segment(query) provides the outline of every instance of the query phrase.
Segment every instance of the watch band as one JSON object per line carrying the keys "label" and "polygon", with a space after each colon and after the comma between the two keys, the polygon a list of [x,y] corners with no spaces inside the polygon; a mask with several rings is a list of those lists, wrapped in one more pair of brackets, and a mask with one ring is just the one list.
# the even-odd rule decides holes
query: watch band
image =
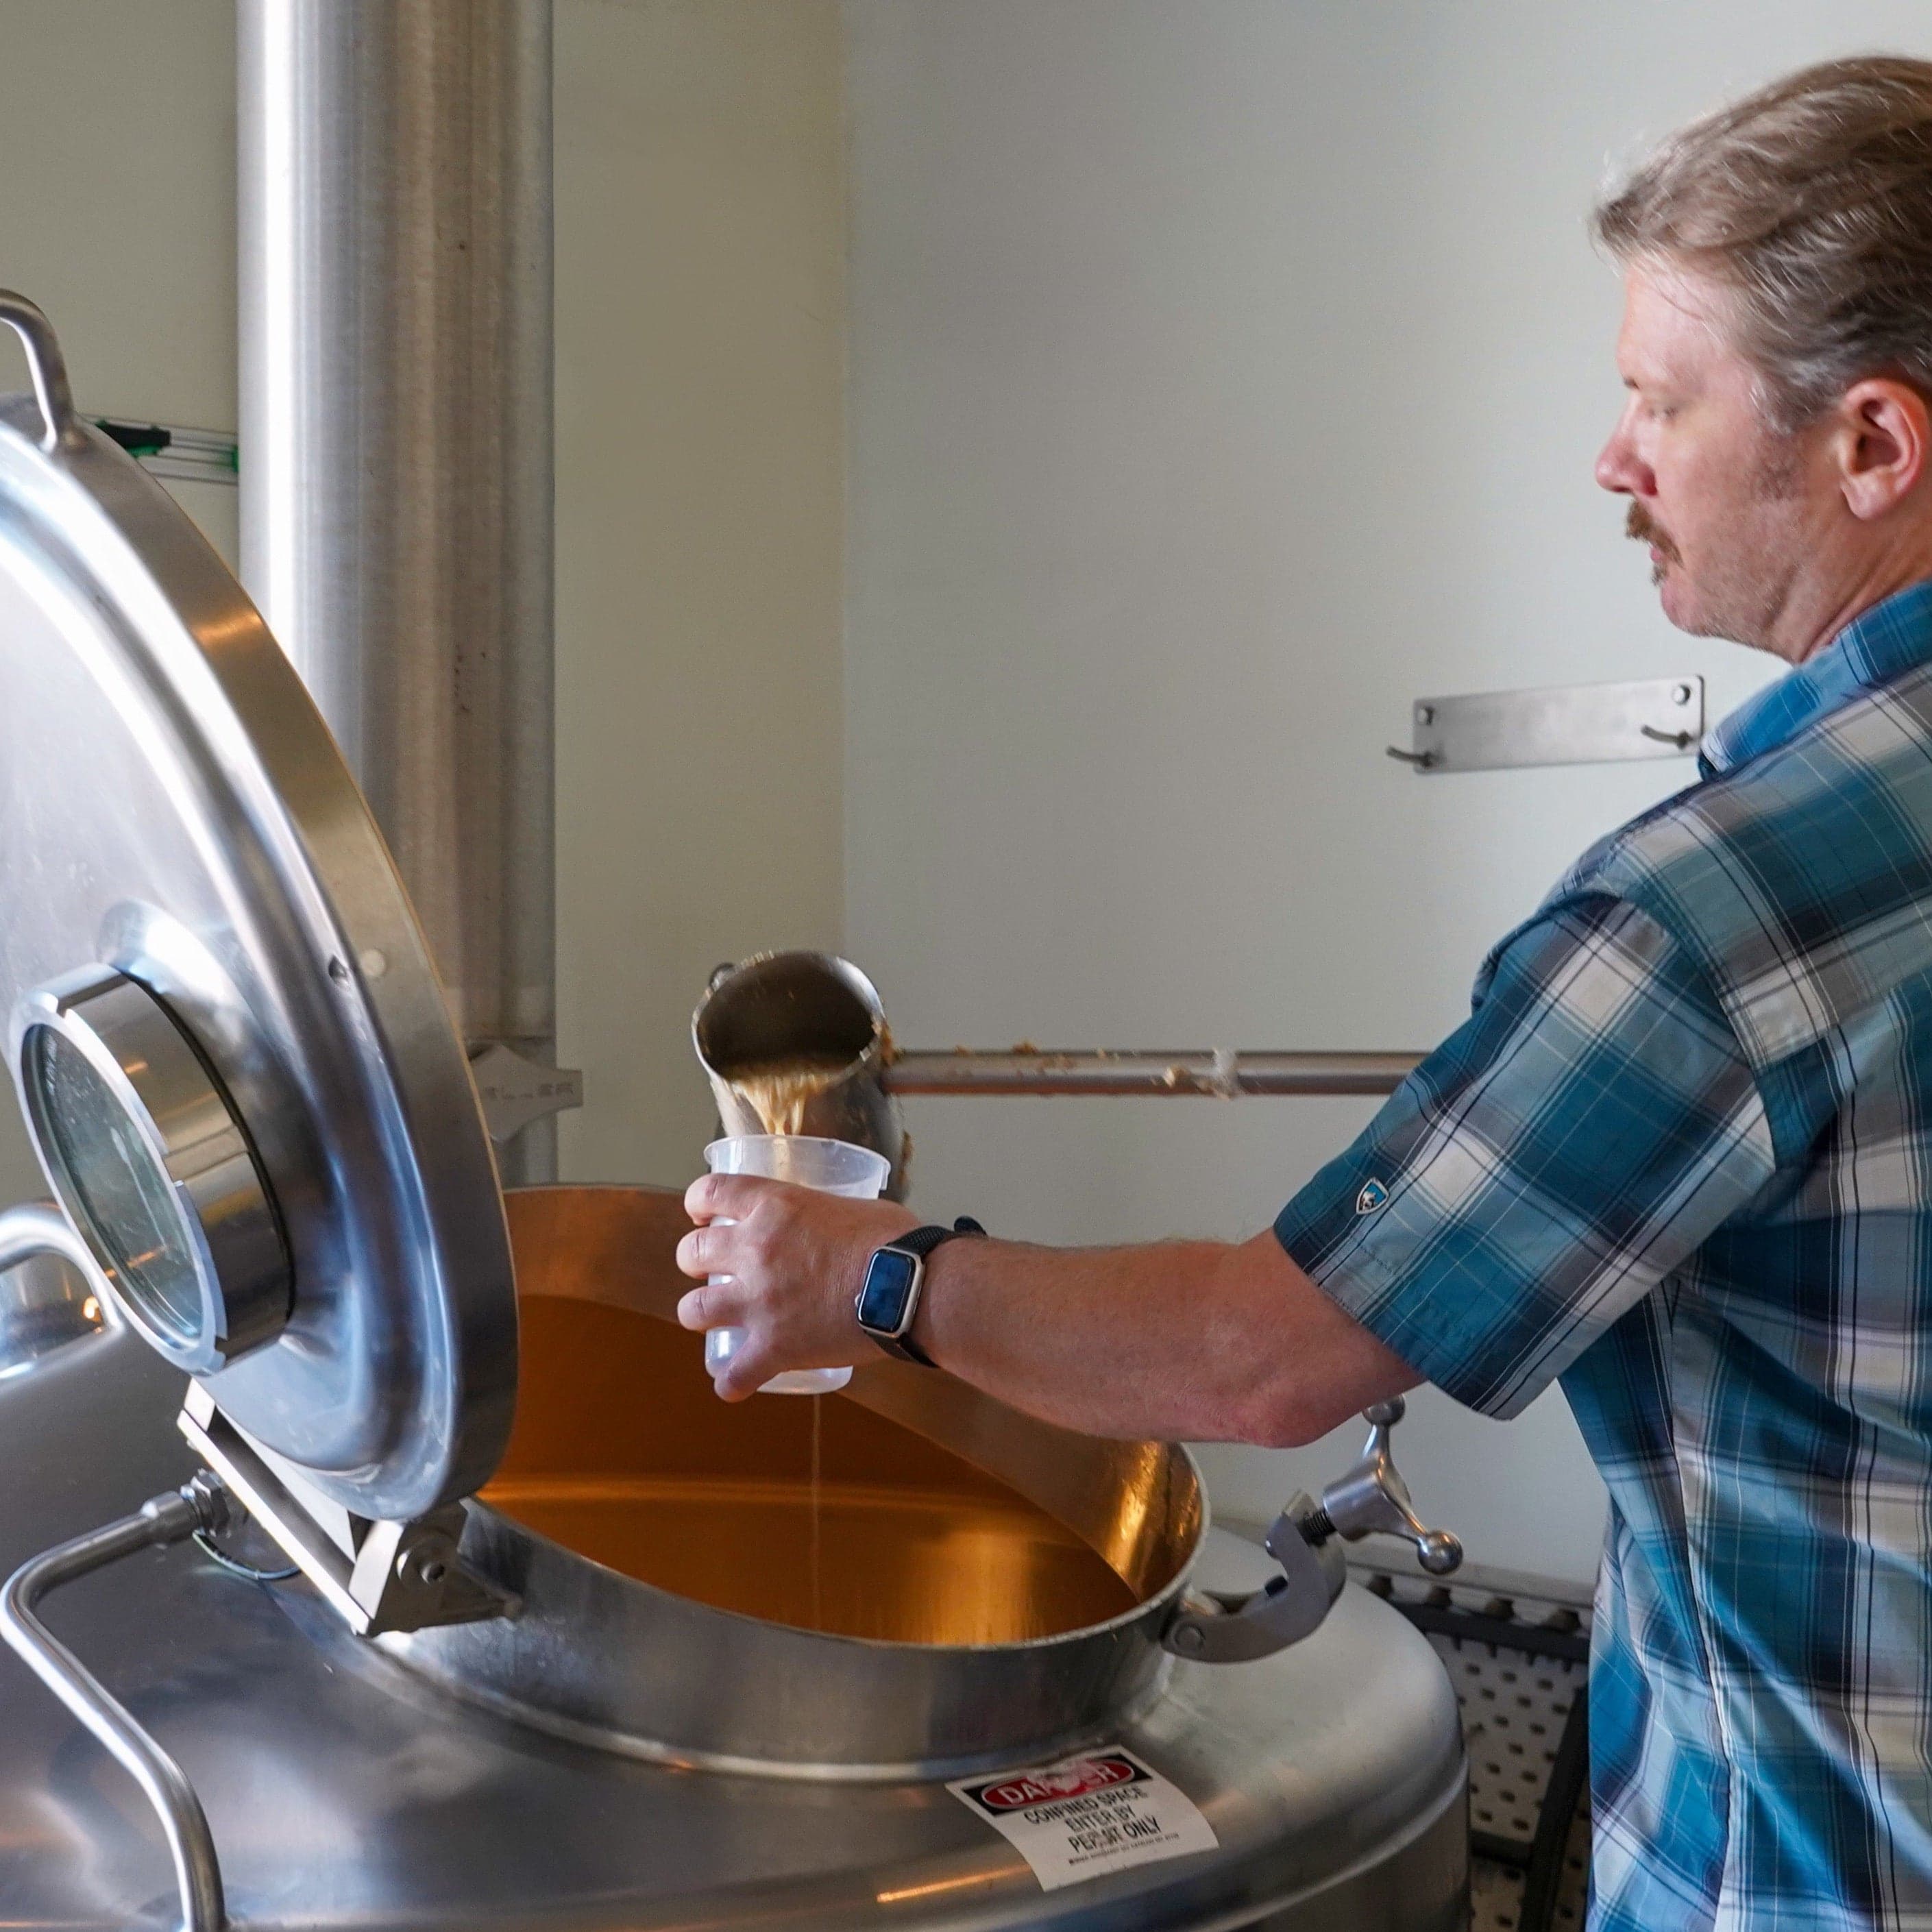
{"label": "watch band", "polygon": [[914,1255],[922,1264],[914,1284],[911,1306],[905,1312],[905,1330],[901,1335],[890,1336],[870,1329],[866,1331],[882,1348],[896,1358],[932,1369],[938,1366],[922,1346],[913,1340],[910,1330],[916,1316],[925,1283],[924,1263],[934,1250],[949,1240],[962,1237],[986,1237],[986,1231],[976,1219],[962,1215],[950,1228],[936,1224],[925,1225],[884,1245]]}

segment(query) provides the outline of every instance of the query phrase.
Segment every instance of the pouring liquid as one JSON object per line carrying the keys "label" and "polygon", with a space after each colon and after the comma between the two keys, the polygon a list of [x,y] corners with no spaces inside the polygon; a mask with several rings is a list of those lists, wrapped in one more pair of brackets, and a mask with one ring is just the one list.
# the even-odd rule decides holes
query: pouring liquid
{"label": "pouring liquid", "polygon": [[752,1111],[766,1134],[795,1136],[806,1132],[806,1116],[812,1101],[838,1084],[853,1064],[848,1055],[802,1054],[749,1065],[723,1074],[727,1085]]}
{"label": "pouring liquid", "polygon": [[[744,1067],[725,1076],[730,1090],[751,1108],[765,1133],[795,1136],[803,1132],[810,1102],[842,1078],[851,1064],[848,1056],[802,1054]],[[808,1565],[812,1628],[820,1627],[823,1614],[822,1568],[823,1522],[822,1442],[824,1388],[809,1390],[812,1406],[808,1490]]]}

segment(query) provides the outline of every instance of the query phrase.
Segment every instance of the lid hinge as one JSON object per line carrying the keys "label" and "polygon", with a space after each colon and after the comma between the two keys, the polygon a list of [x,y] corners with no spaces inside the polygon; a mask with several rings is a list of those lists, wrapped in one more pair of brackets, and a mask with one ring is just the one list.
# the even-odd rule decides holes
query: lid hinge
{"label": "lid hinge", "polygon": [[254,1444],[220,1412],[204,1387],[193,1383],[177,1422],[182,1435],[225,1485],[232,1498],[269,1535],[352,1631],[365,1637],[516,1615],[520,1600],[478,1576],[460,1562],[458,1546],[465,1518],[461,1503],[452,1503],[405,1522],[361,1518],[310,1490],[293,1468]]}

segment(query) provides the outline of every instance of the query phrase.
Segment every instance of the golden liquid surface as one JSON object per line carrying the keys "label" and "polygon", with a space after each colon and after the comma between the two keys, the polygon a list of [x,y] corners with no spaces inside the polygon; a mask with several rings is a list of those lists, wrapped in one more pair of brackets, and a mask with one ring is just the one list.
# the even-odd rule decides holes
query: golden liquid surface
{"label": "golden liquid surface", "polygon": [[[1084,1627],[1126,1612],[1138,1598],[1105,1560],[1050,1514],[947,1450],[844,1399],[758,1396],[738,1406],[718,1402],[701,1365],[701,1339],[650,1316],[594,1303],[538,1295],[522,1303],[520,1389],[510,1450],[482,1498],[506,1516],[623,1574],[707,1604],[802,1628],[891,1641],[955,1644],[1019,1641]],[[813,1414],[818,1411],[819,1478],[814,1562]]]}

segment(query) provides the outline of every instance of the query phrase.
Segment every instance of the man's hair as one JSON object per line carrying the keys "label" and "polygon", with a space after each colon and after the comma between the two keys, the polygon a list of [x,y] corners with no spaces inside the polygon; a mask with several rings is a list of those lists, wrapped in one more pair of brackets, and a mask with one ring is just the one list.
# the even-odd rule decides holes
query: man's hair
{"label": "man's hair", "polygon": [[1704,272],[1730,289],[1734,300],[1738,346],[1760,371],[1760,400],[1773,424],[1789,431],[1814,418],[1853,382],[1876,375],[1903,378],[1932,398],[1932,62],[1877,56],[1832,61],[1797,71],[1695,122],[1666,140],[1594,214],[1596,238],[1620,263],[1656,256]]}

